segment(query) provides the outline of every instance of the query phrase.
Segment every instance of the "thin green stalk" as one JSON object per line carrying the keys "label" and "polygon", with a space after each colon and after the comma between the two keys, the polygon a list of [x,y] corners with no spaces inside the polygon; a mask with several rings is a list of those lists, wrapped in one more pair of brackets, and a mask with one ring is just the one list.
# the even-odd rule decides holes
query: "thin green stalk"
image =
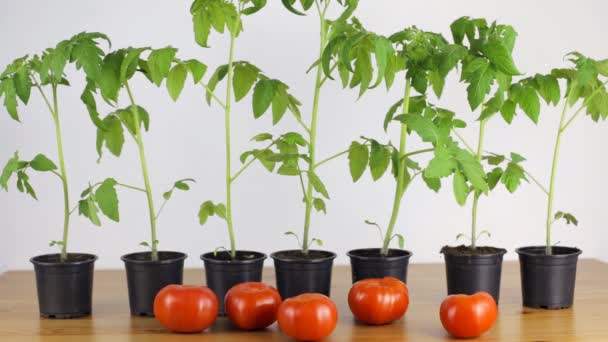
{"label": "thin green stalk", "polygon": [[236,39],[235,34],[231,33],[229,55],[227,79],[226,92],[226,97],[224,102],[225,116],[225,137],[226,159],[226,170],[225,174],[226,192],[226,218],[230,241],[230,254],[232,258],[236,258],[236,248],[232,216],[232,206],[231,199],[232,195],[231,190],[232,179],[231,162],[231,157],[230,134],[231,130],[230,123],[232,96],[234,48]]}
{"label": "thin green stalk", "polygon": [[[394,228],[399,214],[400,204],[405,188],[405,164],[407,133],[407,124],[401,124],[399,152],[399,159],[400,161],[398,171],[396,188],[392,212],[388,227],[385,234],[381,254],[385,256],[388,255],[390,241],[392,240]],[[410,80],[406,78],[405,90],[403,100],[403,113],[409,113],[410,92],[411,90]]]}
{"label": "thin green stalk", "polygon": [[69,228],[70,213],[69,202],[69,192],[63,147],[61,129],[59,119],[58,103],[57,96],[57,87],[54,83],[52,87],[53,99],[53,109],[52,114],[55,126],[57,146],[58,152],[61,176],[63,190],[64,208],[64,224],[60,260],[63,262],[67,260],[67,251]]}
{"label": "thin green stalk", "polygon": [[[481,194],[479,191],[475,191],[474,196],[472,208],[471,238],[471,249],[475,250],[477,246],[477,210],[478,206],[479,198]],[[480,121],[479,128],[478,146],[477,147],[476,157],[479,162],[481,162],[482,157],[484,136],[486,123],[486,119]]]}
{"label": "thin green stalk", "polygon": [[553,211],[554,189],[559,154],[562,134],[564,131],[564,123],[566,116],[568,105],[567,101],[566,101],[563,108],[557,132],[553,156],[549,189],[548,199],[547,206],[546,229],[546,255],[552,255],[551,234],[551,227],[553,220]]}
{"label": "thin green stalk", "polygon": [[153,261],[158,261],[158,250],[157,245],[158,243],[156,227],[156,213],[154,207],[153,195],[150,182],[148,169],[145,155],[145,151],[142,137],[138,110],[128,83],[125,83],[125,87],[127,91],[131,105],[131,110],[134,118],[135,128],[135,136],[140,158],[141,166],[144,180],[145,190],[147,197],[151,231],[151,256]]}
{"label": "thin green stalk", "polygon": [[[317,119],[319,107],[320,92],[322,85],[322,68],[320,64],[315,68],[317,68],[311,120],[309,135],[309,168],[308,173],[314,173],[315,167],[316,140],[317,126]],[[313,188],[312,183],[309,179],[307,186],[307,189],[305,197],[306,204],[305,211],[305,215],[302,250],[304,255],[308,255],[309,245],[309,233],[312,208],[312,196]],[[321,59],[323,51],[327,42],[327,31],[325,19],[325,11],[320,9],[318,5],[317,7],[319,11],[320,27],[321,31],[320,36],[319,60]]]}

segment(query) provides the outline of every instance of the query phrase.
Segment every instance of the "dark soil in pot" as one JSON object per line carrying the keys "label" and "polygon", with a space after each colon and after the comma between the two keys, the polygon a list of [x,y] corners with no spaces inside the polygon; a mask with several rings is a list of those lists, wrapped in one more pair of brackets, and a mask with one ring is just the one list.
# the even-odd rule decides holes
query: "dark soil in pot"
{"label": "dark soil in pot", "polygon": [[578,256],[583,252],[577,248],[556,246],[552,248],[552,255],[547,255],[544,246],[519,247],[516,251],[519,255],[522,290],[523,305],[527,307],[550,309],[559,309],[568,308],[573,306]]}
{"label": "dark soil in pot", "polygon": [[498,304],[499,300],[503,257],[507,251],[505,249],[485,246],[476,247],[474,250],[467,246],[461,245],[455,247],[445,246],[441,249],[440,253],[444,254],[446,270],[447,288],[448,294],[473,294],[477,292],[485,292],[490,294]]}
{"label": "dark soil in pot", "polygon": [[335,253],[327,251],[315,250],[309,250],[308,254],[304,255],[301,250],[286,250],[276,252],[270,255],[274,259],[277,288],[283,299],[285,299],[305,293],[320,293],[330,297],[331,280],[333,261],[336,257]]}
{"label": "dark soil in pot", "polygon": [[69,253],[66,262],[60,262],[60,254],[50,254],[37,256],[30,259],[34,266],[35,271],[40,315],[47,318],[56,318],[60,319],[75,318],[90,315],[92,310],[92,294],[94,267],[97,256],[91,254]]}
{"label": "dark soil in pot", "polygon": [[374,278],[380,278],[389,276],[399,279],[407,284],[407,274],[409,259],[412,255],[410,251],[395,249],[389,249],[386,256],[381,255],[381,248],[353,249],[346,254],[350,257],[352,277],[353,283],[363,279]]}
{"label": "dark soil in pot", "polygon": [[168,285],[175,284],[182,284],[183,280],[183,265],[187,255],[181,252],[165,251],[158,251],[158,261],[151,261],[151,252],[143,252],[128,254],[121,257],[125,264],[127,278],[130,309],[132,315],[141,316],[154,316],[153,305],[156,294],[163,288]]}
{"label": "dark soil in pot", "polygon": [[264,262],[267,257],[266,254],[252,251],[236,251],[236,257],[232,259],[229,252],[223,251],[215,254],[211,252],[201,255],[201,258],[204,262],[206,281],[207,286],[216,294],[219,302],[219,315],[225,315],[224,302],[224,298],[227,291],[235,285],[245,282],[261,282]]}

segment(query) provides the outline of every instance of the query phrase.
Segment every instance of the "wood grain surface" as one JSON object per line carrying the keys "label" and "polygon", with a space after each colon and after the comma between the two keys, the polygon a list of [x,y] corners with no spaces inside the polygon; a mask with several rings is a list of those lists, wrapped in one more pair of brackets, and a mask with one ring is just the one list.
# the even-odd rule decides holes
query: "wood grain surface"
{"label": "wood grain surface", "polygon": [[[291,341],[288,337],[280,332],[276,323],[264,331],[252,332],[236,331],[225,318],[219,318],[211,329],[203,333],[191,335],[172,334],[152,318],[131,317],[129,313],[124,270],[111,271],[97,271],[95,275],[93,307],[93,316],[81,319],[65,320],[41,319],[38,312],[33,273],[28,271],[8,272],[0,276],[0,341],[223,341],[248,341]],[[501,300],[498,321],[491,331],[477,340],[482,341],[608,341],[608,265],[594,260],[580,260],[579,266],[575,302],[573,309],[553,311],[528,309],[521,306],[520,281],[518,263],[508,262],[504,264]],[[410,306],[405,318],[392,324],[383,326],[365,326],[355,321],[348,308],[346,298],[350,285],[350,267],[338,266],[334,268],[332,291],[332,298],[339,307],[339,325],[327,341],[446,341],[451,340],[444,331],[438,318],[438,309],[446,291],[444,266],[440,264],[413,264],[409,270]],[[185,284],[199,284],[203,283],[203,269],[190,269],[185,272]],[[267,267],[264,271],[264,281],[274,285],[274,271]]]}

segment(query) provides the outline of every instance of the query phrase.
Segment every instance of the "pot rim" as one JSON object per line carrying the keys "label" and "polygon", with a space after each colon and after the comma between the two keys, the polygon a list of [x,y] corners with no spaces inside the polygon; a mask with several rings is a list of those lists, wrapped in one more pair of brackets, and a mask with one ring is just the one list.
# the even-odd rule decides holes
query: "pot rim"
{"label": "pot rim", "polygon": [[82,265],[86,264],[93,263],[98,259],[97,255],[86,253],[68,253],[68,255],[84,255],[88,259],[79,261],[57,262],[51,262],[36,260],[39,258],[43,257],[60,255],[60,253],[50,253],[46,254],[39,255],[32,257],[29,261],[33,264],[37,266],[73,266]]}
{"label": "pot rim", "polygon": [[152,252],[137,252],[126,254],[121,256],[121,260],[126,263],[137,264],[170,264],[181,261],[185,260],[187,258],[187,254],[182,252],[174,251],[158,251],[158,253],[173,253],[178,256],[174,258],[152,261],[154,260],[136,260],[131,258],[135,255],[150,254]]}
{"label": "pot rim", "polygon": [[[491,246],[487,246],[490,247],[500,250],[495,253],[480,254],[472,255],[459,255],[447,254],[443,252],[443,248],[440,252],[441,255],[442,253],[445,257],[458,258],[482,259],[490,259],[502,256],[509,252],[504,248],[497,247]],[[447,245],[443,247],[446,247],[452,247]]]}
{"label": "pot rim", "polygon": [[411,251],[403,249],[398,249],[390,248],[389,251],[395,251],[402,252],[406,253],[402,255],[390,256],[361,256],[354,253],[361,251],[374,250],[381,250],[381,248],[357,248],[359,249],[354,249],[347,252],[346,255],[351,258],[362,260],[380,260],[393,261],[405,259],[409,259],[413,254]]}
{"label": "pot rim", "polygon": [[571,251],[570,253],[546,255],[547,254],[537,254],[529,252],[528,250],[535,249],[541,249],[541,250],[546,248],[546,246],[535,246],[526,246],[515,249],[515,252],[520,255],[523,255],[528,257],[549,258],[557,258],[555,259],[568,258],[573,256],[577,256],[582,254],[582,250],[576,247],[559,246],[555,246],[551,248],[558,248]]}
{"label": "pot rim", "polygon": [[310,249],[309,251],[321,252],[327,255],[327,256],[319,258],[309,259],[301,259],[287,258],[277,255],[277,254],[294,251],[300,251],[300,249],[291,249],[289,250],[282,250],[271,253],[270,257],[275,261],[277,260],[283,263],[309,263],[311,264],[322,263],[333,260],[337,257],[336,253],[330,251],[322,250]]}
{"label": "pot rim", "polygon": [[236,252],[257,254],[258,256],[254,258],[241,260],[218,260],[213,257],[214,252],[208,252],[200,255],[200,259],[206,262],[217,264],[251,264],[263,261],[268,257],[265,253],[261,252],[246,250],[236,250]]}

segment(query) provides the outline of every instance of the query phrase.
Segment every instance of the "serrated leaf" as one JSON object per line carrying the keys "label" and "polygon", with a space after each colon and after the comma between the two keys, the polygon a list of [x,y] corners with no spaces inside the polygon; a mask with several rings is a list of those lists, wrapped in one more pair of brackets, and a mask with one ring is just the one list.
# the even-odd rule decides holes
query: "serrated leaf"
{"label": "serrated leaf", "polygon": [[10,179],[13,173],[17,171],[19,168],[19,157],[18,152],[15,152],[12,158],[9,159],[2,172],[0,175],[0,186],[6,191],[8,191],[8,182]]}
{"label": "serrated leaf", "polygon": [[98,187],[95,193],[95,200],[97,203],[103,214],[113,221],[118,222],[119,220],[119,213],[118,202],[119,204],[117,193],[115,187],[117,183],[114,179],[108,178]]}
{"label": "serrated leaf", "polygon": [[202,79],[207,69],[207,65],[197,60],[191,59],[193,60],[188,60],[184,62],[191,74],[193,78],[193,82],[196,84],[200,82]]}
{"label": "serrated leaf", "polygon": [[489,190],[493,190],[496,186],[500,180],[503,174],[503,169],[499,167],[495,167],[491,172],[487,173],[487,181],[489,189]]}
{"label": "serrated leaf", "polygon": [[100,157],[102,154],[102,148],[105,142],[106,147],[114,156],[120,156],[124,142],[124,133],[123,129],[122,124],[119,119],[114,116],[107,116],[103,121],[105,130],[97,129],[97,150]]}
{"label": "serrated leaf", "polygon": [[44,155],[42,154],[38,154],[30,161],[30,165],[34,170],[43,172],[45,171],[49,171],[56,170],[57,166],[48,158]]}
{"label": "serrated leaf", "polygon": [[382,145],[375,141],[372,141],[371,145],[369,161],[369,167],[371,172],[372,178],[374,181],[380,178],[386,171],[389,165],[391,158],[391,151],[386,147]]}
{"label": "serrated leaf", "polygon": [[170,72],[172,63],[174,59],[177,49],[169,47],[154,50],[149,54],[147,62],[149,68],[150,76],[151,80],[159,87],[163,79],[168,76],[169,72]]}
{"label": "serrated leaf", "polygon": [[322,198],[314,198],[313,201],[313,205],[315,209],[316,210],[320,212],[322,211],[325,215],[326,213],[326,205]]}
{"label": "serrated leaf", "polygon": [[508,191],[512,193],[518,188],[521,183],[521,180],[526,180],[525,173],[522,167],[516,163],[510,162],[504,172],[501,178],[501,182],[504,184]]}
{"label": "serrated leaf", "polygon": [[468,100],[471,110],[475,110],[483,101],[491,89],[495,74],[488,62],[482,58],[475,58],[466,64],[463,70],[463,76],[469,84],[467,88]]}
{"label": "serrated leaf", "polygon": [[500,113],[501,111],[501,115],[506,122],[510,124],[512,121],[515,113],[516,105],[513,101],[509,100],[506,100],[501,108]]}
{"label": "serrated leaf", "polygon": [[457,165],[456,160],[454,160],[447,150],[442,148],[440,148],[435,150],[435,154],[434,158],[430,161],[428,165],[424,171],[424,176],[431,179],[434,178],[440,178],[448,176],[453,172]]}
{"label": "serrated leaf", "polygon": [[254,88],[253,95],[253,112],[255,118],[259,118],[262,114],[264,114],[271,104],[275,94],[275,86],[273,80],[264,79],[259,81],[258,81]]}
{"label": "serrated leaf", "polygon": [[419,135],[423,141],[427,142],[436,143],[440,143],[444,137],[444,135],[435,125],[431,119],[425,116],[414,114],[405,114],[397,117],[395,119],[400,121],[405,124]]}
{"label": "serrated leaf", "polygon": [[469,188],[466,183],[466,180],[462,173],[455,171],[453,178],[453,189],[454,193],[457,203],[461,206],[465,204],[469,192]]}
{"label": "serrated leaf", "polygon": [[166,86],[170,96],[175,101],[177,100],[183,89],[187,75],[188,71],[187,67],[183,64],[176,64],[171,70],[168,74],[167,79]]}
{"label": "serrated leaf", "polygon": [[319,177],[313,172],[308,172],[308,178],[312,185],[315,191],[319,193],[326,198],[329,199],[329,195],[325,186]]}
{"label": "serrated leaf", "polygon": [[519,154],[515,153],[516,152],[512,152],[510,153],[511,159],[511,161],[515,163],[519,163],[524,161],[527,159],[525,158]]}
{"label": "serrated leaf", "polygon": [[482,52],[498,70],[508,75],[519,75],[520,73],[516,67],[514,63],[512,58],[510,49],[497,37],[493,36],[482,46]]}
{"label": "serrated leaf", "polygon": [[363,174],[367,166],[369,159],[369,151],[367,146],[363,144],[353,141],[350,146],[348,156],[349,163],[349,167],[351,175],[353,182],[356,182]]}
{"label": "serrated leaf", "polygon": [[482,166],[476,158],[470,152],[461,149],[457,152],[455,156],[465,176],[475,189],[484,193],[488,191],[488,185],[485,180],[486,176]]}
{"label": "serrated leaf", "polygon": [[234,66],[234,81],[233,83],[234,95],[237,102],[246,96],[249,91],[258,78],[260,71],[258,68],[248,63],[239,63]]}
{"label": "serrated leaf", "polygon": [[388,125],[393,119],[394,115],[398,109],[403,103],[403,99],[401,99],[391,106],[385,116],[384,123],[383,127],[386,133]]}
{"label": "serrated leaf", "polygon": [[537,123],[540,112],[540,101],[538,95],[533,87],[527,86],[519,93],[518,99],[518,103],[526,115],[535,123]]}
{"label": "serrated leaf", "polygon": [[438,192],[440,190],[441,186],[441,180],[438,178],[430,178],[425,176],[423,172],[422,177],[423,179],[428,188],[434,191],[434,192]]}

